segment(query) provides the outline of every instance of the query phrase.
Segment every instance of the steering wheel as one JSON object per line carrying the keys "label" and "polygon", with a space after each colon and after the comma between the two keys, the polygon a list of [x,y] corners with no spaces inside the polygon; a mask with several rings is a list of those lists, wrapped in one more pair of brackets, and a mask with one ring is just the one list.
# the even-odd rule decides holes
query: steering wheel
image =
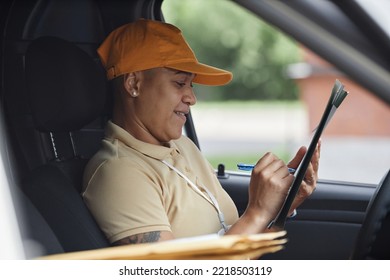
{"label": "steering wheel", "polygon": [[358,235],[353,252],[352,251],[351,259],[390,259],[390,180],[390,170],[388,170],[386,174],[382,179],[368,205],[365,217]]}

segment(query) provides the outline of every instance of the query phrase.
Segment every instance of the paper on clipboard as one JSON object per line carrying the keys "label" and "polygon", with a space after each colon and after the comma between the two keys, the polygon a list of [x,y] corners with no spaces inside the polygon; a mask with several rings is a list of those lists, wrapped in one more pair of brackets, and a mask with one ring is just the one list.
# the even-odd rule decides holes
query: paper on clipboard
{"label": "paper on clipboard", "polygon": [[340,81],[336,79],[327,105],[325,109],[319,124],[315,130],[314,129],[314,134],[305,155],[302,160],[300,164],[296,170],[294,176],[295,176],[294,180],[291,185],[289,192],[283,205],[276,218],[270,223],[269,228],[273,227],[279,229],[283,229],[290,209],[293,201],[295,197],[304,178],[305,174],[315,150],[322,133],[327,125],[330,121],[337,109],[346,97],[348,92],[344,90],[344,85]]}

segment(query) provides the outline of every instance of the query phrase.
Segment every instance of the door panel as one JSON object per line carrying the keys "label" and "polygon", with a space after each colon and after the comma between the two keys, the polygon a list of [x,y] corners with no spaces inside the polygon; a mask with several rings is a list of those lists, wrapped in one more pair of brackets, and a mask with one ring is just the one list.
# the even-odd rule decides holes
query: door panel
{"label": "door panel", "polygon": [[[375,185],[327,181],[319,181],[315,192],[301,206],[298,210],[298,216],[286,222],[286,227],[288,242],[283,250],[279,252],[265,256],[264,259],[348,259],[352,251],[353,246],[363,220],[368,203],[375,190]],[[243,174],[234,172],[228,173],[219,179],[222,185],[232,198],[236,204],[240,215],[244,212],[248,201],[248,188],[250,177],[248,174]]]}

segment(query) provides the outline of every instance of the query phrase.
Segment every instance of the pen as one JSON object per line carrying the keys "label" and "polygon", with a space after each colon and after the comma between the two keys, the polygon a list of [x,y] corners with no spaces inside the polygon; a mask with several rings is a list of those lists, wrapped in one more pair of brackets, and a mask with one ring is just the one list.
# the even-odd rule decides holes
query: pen
{"label": "pen", "polygon": [[[240,163],[238,164],[237,165],[238,169],[245,171],[251,171],[254,167],[256,165],[252,164],[248,164]],[[296,170],[294,168],[288,168],[288,170],[292,175]]]}

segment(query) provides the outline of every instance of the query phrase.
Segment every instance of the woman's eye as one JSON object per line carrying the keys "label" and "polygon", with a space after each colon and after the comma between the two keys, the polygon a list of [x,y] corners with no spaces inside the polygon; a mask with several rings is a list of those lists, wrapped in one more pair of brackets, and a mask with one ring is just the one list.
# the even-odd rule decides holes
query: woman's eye
{"label": "woman's eye", "polygon": [[179,88],[180,88],[184,87],[188,85],[189,87],[193,88],[193,85],[191,81],[191,83],[183,82],[176,81],[175,83],[176,83]]}
{"label": "woman's eye", "polygon": [[184,87],[186,84],[183,82],[176,82],[176,84],[180,87]]}

